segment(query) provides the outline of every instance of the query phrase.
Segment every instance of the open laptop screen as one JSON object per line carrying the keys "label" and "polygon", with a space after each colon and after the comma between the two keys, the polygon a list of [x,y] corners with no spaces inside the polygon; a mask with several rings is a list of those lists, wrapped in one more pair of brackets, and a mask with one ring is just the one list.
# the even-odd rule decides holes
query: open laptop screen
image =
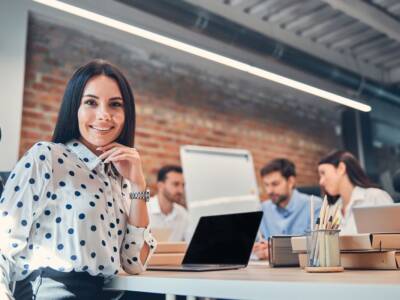
{"label": "open laptop screen", "polygon": [[184,258],[183,264],[234,264],[247,265],[256,236],[262,216],[262,211],[252,212],[201,217]]}
{"label": "open laptop screen", "polygon": [[391,204],[375,206],[363,206],[353,207],[354,217],[358,233],[400,233],[400,202],[395,204]]}

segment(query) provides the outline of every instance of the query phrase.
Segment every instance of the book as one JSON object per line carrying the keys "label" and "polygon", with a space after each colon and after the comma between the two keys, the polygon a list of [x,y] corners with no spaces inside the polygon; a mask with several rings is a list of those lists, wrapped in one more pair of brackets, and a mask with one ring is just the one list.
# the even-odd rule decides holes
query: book
{"label": "book", "polygon": [[184,257],[184,253],[156,253],[151,256],[149,261],[148,264],[150,266],[171,265],[181,265]]}
{"label": "book", "polygon": [[279,236],[272,236],[269,240],[269,262],[270,266],[275,267],[287,267],[291,266],[295,267],[299,266],[299,259],[297,254],[293,253],[291,244],[291,240],[292,236],[281,235]]}
{"label": "book", "polygon": [[400,268],[400,252],[394,251],[373,251],[369,252],[341,252],[341,262],[342,266],[346,269],[365,269],[388,270],[395,270]]}
{"label": "book", "polygon": [[158,242],[157,245],[155,252],[156,253],[185,253],[187,249],[188,246],[186,242]]}
{"label": "book", "polygon": [[345,235],[340,236],[340,242],[341,250],[382,250],[391,250],[400,249],[400,233],[373,233],[371,234]]}
{"label": "book", "polygon": [[[389,250],[393,250],[400,249],[400,233],[373,233],[371,234],[342,235],[339,237],[340,249],[341,251],[380,250],[380,251]],[[307,250],[307,240],[306,236],[298,236],[296,237],[292,237],[291,242],[293,252],[297,253],[306,252]]]}
{"label": "book", "polygon": [[305,236],[296,236],[291,238],[291,243],[292,251],[295,253],[303,253],[307,252],[307,237]]}
{"label": "book", "polygon": [[[374,251],[360,252],[352,251],[350,252],[341,252],[340,259],[341,257],[341,265],[346,269],[359,269],[382,270],[395,270],[400,269],[400,251]],[[303,268],[307,265],[307,253],[298,253],[299,259],[300,267]]]}

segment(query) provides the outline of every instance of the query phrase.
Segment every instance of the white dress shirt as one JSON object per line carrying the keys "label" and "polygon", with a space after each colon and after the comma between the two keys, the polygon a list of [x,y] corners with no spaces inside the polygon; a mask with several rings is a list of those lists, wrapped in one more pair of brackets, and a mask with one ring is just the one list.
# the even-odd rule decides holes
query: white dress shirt
{"label": "white dress shirt", "polygon": [[130,186],[129,181],[121,177],[110,165],[106,165],[94,154],[79,141],[73,140],[65,145],[46,142],[41,142],[34,145],[17,164],[6,184],[0,203],[0,264],[1,271],[0,278],[1,284],[24,279],[33,271],[42,267],[49,267],[55,270],[66,272],[74,270],[78,272],[85,271],[91,274],[107,277],[117,273],[121,266],[127,272],[133,274],[143,271],[148,260],[142,265],[139,256],[143,244],[147,243],[151,249],[150,256],[154,251],[156,243],[150,234],[148,228],[138,228],[127,223],[131,201],[142,201],[129,199]]}
{"label": "white dress shirt", "polygon": [[188,236],[189,224],[189,218],[187,210],[182,206],[173,202],[173,207],[171,213],[165,215],[161,210],[159,203],[158,197],[155,196],[150,199],[149,203],[150,217],[150,224],[152,228],[162,228],[171,230],[171,234],[169,238],[169,242],[174,242],[187,240]]}
{"label": "white dress shirt", "polygon": [[[369,206],[390,204],[394,202],[388,193],[380,189],[374,188],[363,188],[356,186],[353,190],[350,202],[347,207],[344,216],[342,216],[341,229],[340,235],[347,235],[356,234],[357,230],[352,209],[353,207],[360,206]],[[341,199],[338,201],[342,201]]]}

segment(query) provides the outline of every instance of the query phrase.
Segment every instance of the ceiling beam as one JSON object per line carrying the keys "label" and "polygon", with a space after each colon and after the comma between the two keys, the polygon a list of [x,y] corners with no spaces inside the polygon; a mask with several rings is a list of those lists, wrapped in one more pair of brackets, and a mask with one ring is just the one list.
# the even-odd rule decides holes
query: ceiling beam
{"label": "ceiling beam", "polygon": [[324,45],[316,43],[309,39],[304,38],[291,31],[283,29],[278,25],[273,23],[269,23],[259,18],[254,17],[245,12],[243,8],[227,5],[219,1],[211,0],[184,0],[187,2],[228,19],[239,24],[293,47],[327,61],[338,66],[375,80],[380,81],[388,77],[383,70],[356,58],[349,53],[343,53],[329,48]]}
{"label": "ceiling beam", "polygon": [[386,35],[396,41],[400,43],[400,22],[397,21],[389,15],[375,7],[371,5],[366,2],[359,0],[346,1],[330,0],[321,0],[328,4],[335,9],[339,10],[348,15],[354,18],[378,31]]}

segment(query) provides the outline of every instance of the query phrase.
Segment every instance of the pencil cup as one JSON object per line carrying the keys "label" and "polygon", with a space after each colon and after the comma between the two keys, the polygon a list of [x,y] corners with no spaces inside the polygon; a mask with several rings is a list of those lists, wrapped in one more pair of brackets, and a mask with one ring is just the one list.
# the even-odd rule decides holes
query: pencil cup
{"label": "pencil cup", "polygon": [[341,266],[340,257],[339,234],[340,230],[334,229],[321,229],[312,231],[307,236],[307,266],[304,271],[311,272],[339,272],[343,271],[343,267]]}

